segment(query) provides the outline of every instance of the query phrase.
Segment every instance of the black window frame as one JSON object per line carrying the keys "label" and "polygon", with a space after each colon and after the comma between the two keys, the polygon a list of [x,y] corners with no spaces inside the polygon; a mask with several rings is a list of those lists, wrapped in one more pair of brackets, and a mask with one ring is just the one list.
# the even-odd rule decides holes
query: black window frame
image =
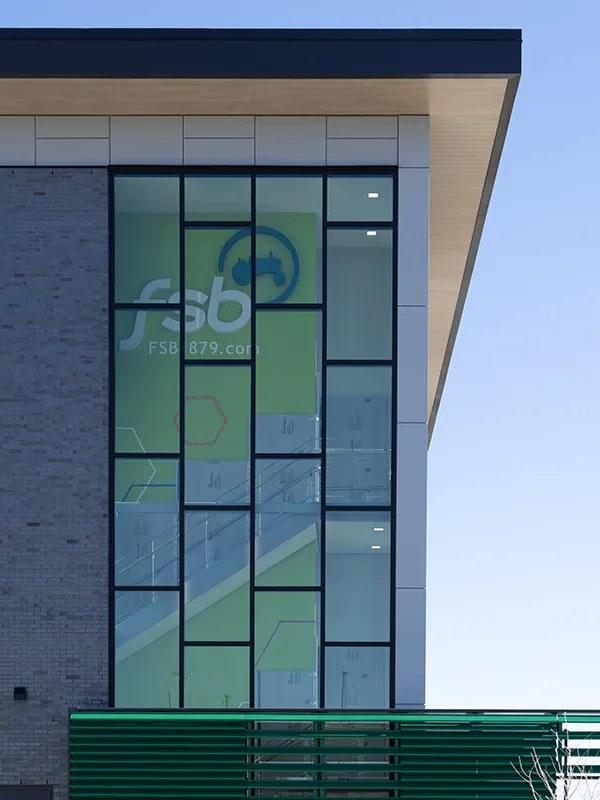
{"label": "black window frame", "polygon": [[[256,178],[267,177],[320,177],[322,180],[322,271],[321,301],[313,304],[283,304],[272,308],[297,310],[304,306],[320,313],[322,321],[321,398],[321,452],[306,454],[306,457],[321,461],[320,585],[311,587],[255,586],[255,487],[256,459],[273,456],[282,460],[297,458],[298,454],[261,454],[256,452],[256,311],[262,308],[256,303],[255,270],[251,277],[250,359],[212,362],[192,361],[185,358],[184,333],[178,348],[180,389],[184,384],[186,366],[199,365],[250,367],[251,414],[250,414],[250,505],[236,507],[236,510],[250,510],[250,637],[248,641],[185,641],[185,510],[227,510],[226,506],[185,504],[185,493],[179,490],[179,632],[178,709],[185,709],[185,649],[193,646],[249,647],[249,708],[255,709],[255,592],[316,591],[319,595],[318,669],[319,691],[315,710],[325,709],[325,650],[329,647],[389,647],[389,708],[395,708],[395,630],[396,629],[396,497],[397,495],[398,167],[367,166],[340,167],[268,166],[119,166],[109,168],[109,706],[115,707],[115,594],[123,591],[164,591],[176,588],[167,586],[118,586],[115,581],[115,460],[141,457],[139,453],[117,453],[115,449],[115,310],[140,308],[140,304],[115,302],[114,182],[117,177],[179,177],[180,290],[185,286],[185,231],[202,226],[197,221],[185,221],[185,177],[251,177],[251,213],[249,222],[238,221],[226,225],[251,228],[251,259],[254,261],[256,247]],[[326,502],[326,373],[329,366],[390,366],[391,385],[390,503],[385,505],[328,505]],[[392,231],[392,359],[362,360],[327,360],[327,232],[332,229],[384,229]],[[390,639],[380,642],[328,642],[325,635],[325,548],[326,512],[388,512],[390,516]],[[329,222],[327,219],[327,178],[330,176],[368,177],[378,175],[392,178],[392,221]],[[161,459],[180,459],[180,487],[185,485],[185,451],[184,425],[180,426],[179,453],[146,454]],[[152,304],[152,310],[173,309],[175,304]],[[180,391],[180,414],[184,417],[185,392]],[[184,312],[185,292],[180,292],[179,312]]]}

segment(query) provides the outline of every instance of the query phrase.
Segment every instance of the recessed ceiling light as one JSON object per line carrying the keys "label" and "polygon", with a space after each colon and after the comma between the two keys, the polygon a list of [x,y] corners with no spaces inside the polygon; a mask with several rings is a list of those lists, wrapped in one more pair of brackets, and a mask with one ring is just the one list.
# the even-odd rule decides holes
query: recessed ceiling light
{"label": "recessed ceiling light", "polygon": [[366,234],[368,236],[376,236],[377,234],[377,232],[375,231],[367,231]]}
{"label": "recessed ceiling light", "polygon": [[377,192],[369,192],[367,196],[368,196],[369,199],[376,199],[379,197],[379,193]]}
{"label": "recessed ceiling light", "polygon": [[374,527],[373,530],[377,532],[383,532],[384,530],[384,528],[382,527]]}
{"label": "recessed ceiling light", "polygon": [[371,545],[371,549],[381,549],[381,545]]}

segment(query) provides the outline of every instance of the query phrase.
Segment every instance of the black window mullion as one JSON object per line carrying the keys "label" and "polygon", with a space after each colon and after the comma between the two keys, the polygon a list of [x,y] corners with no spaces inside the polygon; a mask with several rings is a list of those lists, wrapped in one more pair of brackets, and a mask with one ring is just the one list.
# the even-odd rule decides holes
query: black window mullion
{"label": "black window mullion", "polygon": [[135,452],[117,452],[114,456],[114,461],[125,460],[175,460],[179,459],[179,453],[158,453],[142,451]]}
{"label": "black window mullion", "polygon": [[326,531],[327,449],[327,379],[327,236],[327,204],[328,200],[327,187],[327,176],[325,173],[322,177],[322,232],[321,246],[322,284],[321,293],[323,309],[321,323],[321,401],[320,450],[321,456],[320,533],[320,583],[322,588],[319,605],[320,615],[318,661],[318,676],[319,696],[316,701],[319,708],[325,708],[325,624],[326,588],[325,582],[326,570],[326,550],[325,543]]}
{"label": "black window mullion", "polygon": [[195,221],[189,220],[184,222],[184,228],[186,229],[195,230],[230,229],[238,230],[236,229],[248,228],[251,224],[249,220],[231,221],[219,221],[215,220],[209,221]]}
{"label": "black window mullion", "polygon": [[141,311],[179,311],[179,304],[159,301],[161,302],[132,302],[126,303],[122,302],[113,304],[116,311],[130,310]]}
{"label": "black window mullion", "polygon": [[256,488],[255,461],[256,439],[256,267],[256,177],[253,173],[251,177],[251,224],[250,273],[251,277],[250,288],[251,293],[250,344],[251,361],[250,368],[250,434],[249,438],[250,500],[249,556],[250,566],[249,582],[250,600],[250,617],[249,621],[250,635],[249,664],[250,673],[249,688],[249,707],[254,709],[255,703],[255,586],[256,582],[255,559],[256,548],[255,535],[255,511],[256,505],[255,498]]}
{"label": "black window mullion", "polygon": [[296,460],[313,460],[317,461],[320,460],[320,452],[303,452],[297,452],[283,453],[279,452],[275,453],[265,453],[257,452],[255,455],[256,459],[279,461]]}
{"label": "black window mullion", "polygon": [[187,641],[187,639],[184,643],[186,647],[246,647],[250,645],[250,641],[240,640],[193,640]]}
{"label": "black window mullion", "polygon": [[185,325],[185,268],[186,264],[185,253],[185,187],[184,178],[180,174],[179,181],[179,195],[180,205],[179,209],[180,257],[180,300],[179,304],[180,318],[179,345],[179,417],[180,421],[179,432],[179,542],[179,683],[178,706],[183,709],[185,702],[184,683],[185,667],[185,650],[184,646],[185,618],[185,465],[185,360],[186,348]]}
{"label": "black window mullion", "polygon": [[223,505],[215,504],[201,504],[191,503],[184,505],[186,511],[205,512],[237,512],[246,513],[251,510],[251,506],[248,504],[233,505],[221,504]]}
{"label": "black window mullion", "polygon": [[391,462],[390,479],[391,483],[390,502],[391,506],[390,517],[390,629],[389,700],[391,709],[395,707],[396,618],[396,564],[397,542],[396,507],[397,499],[397,466],[396,462],[397,446],[397,403],[398,381],[398,227],[398,171],[395,169],[393,176],[393,212],[392,216],[394,223],[392,238],[392,366],[391,441]]}
{"label": "black window mullion", "polygon": [[251,366],[251,359],[185,359],[185,366],[188,367],[215,366],[238,367],[247,367]]}
{"label": "black window mullion", "polygon": [[386,221],[358,221],[327,221],[326,225],[328,229],[336,229],[361,230],[365,229],[378,231],[379,230],[389,230],[393,228],[394,223],[390,220]]}
{"label": "black window mullion", "polygon": [[257,593],[280,592],[288,592],[292,593],[301,592],[308,592],[317,594],[322,591],[321,586],[320,585],[312,586],[279,585],[265,585],[263,586],[256,586],[254,590]]}
{"label": "black window mullion", "polygon": [[273,303],[263,302],[255,304],[257,311],[284,311],[288,310],[293,311],[317,311],[322,310],[323,304],[319,302],[313,303]]}
{"label": "black window mullion", "polygon": [[109,615],[109,705],[114,708],[115,702],[115,626],[116,622],[115,609],[115,430],[115,333],[114,329],[115,315],[114,293],[115,289],[115,269],[114,260],[115,254],[114,231],[114,176],[110,174],[108,184],[109,219],[108,224],[109,246],[109,283],[108,287],[109,295],[109,369],[110,391],[109,414],[109,485],[108,489],[109,507],[109,544],[108,548],[109,570],[109,595],[108,599]]}
{"label": "black window mullion", "polygon": [[115,585],[116,592],[140,592],[144,593],[167,592],[179,591],[179,584],[171,586],[155,585],[143,584],[145,585]]}

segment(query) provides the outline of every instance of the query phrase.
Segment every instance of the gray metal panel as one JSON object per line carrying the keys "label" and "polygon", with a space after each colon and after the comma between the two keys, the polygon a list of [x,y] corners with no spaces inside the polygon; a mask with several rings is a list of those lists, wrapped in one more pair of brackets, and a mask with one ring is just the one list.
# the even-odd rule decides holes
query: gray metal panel
{"label": "gray metal panel", "polygon": [[424,588],[426,584],[426,525],[427,503],[427,424],[397,424],[397,467],[396,522],[396,588]]}
{"label": "gray metal panel", "polygon": [[399,116],[398,151],[398,164],[400,168],[429,168],[429,116]]}
{"label": "gray metal panel", "polygon": [[429,236],[429,169],[399,169],[398,270],[398,305],[416,306],[426,306],[428,302]]}
{"label": "gray metal panel", "polygon": [[396,642],[395,703],[396,707],[424,704],[425,700],[426,606],[426,589],[396,589]]}
{"label": "gray metal panel", "polygon": [[426,423],[428,414],[428,307],[398,307],[398,337],[397,350],[398,366],[397,422],[418,423]]}

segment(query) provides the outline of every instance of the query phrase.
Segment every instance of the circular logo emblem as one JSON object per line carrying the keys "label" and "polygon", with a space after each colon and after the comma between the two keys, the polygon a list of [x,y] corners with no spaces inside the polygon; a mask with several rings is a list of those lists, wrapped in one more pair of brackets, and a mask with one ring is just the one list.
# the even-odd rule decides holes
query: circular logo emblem
{"label": "circular logo emblem", "polygon": [[[272,303],[283,303],[291,296],[297,284],[299,276],[299,259],[295,248],[289,238],[279,231],[273,228],[265,226],[256,226],[257,239],[256,270],[257,287],[259,279],[271,280],[276,289],[274,297],[263,302]],[[238,258],[231,270],[233,281],[239,286],[249,286],[251,282],[250,254],[247,259]],[[240,241],[250,236],[250,232],[244,229],[233,234],[225,244],[219,256],[218,269],[220,273],[224,272],[227,257],[232,248]],[[276,242],[273,249],[269,249],[267,254],[259,248],[259,237],[269,237]],[[281,259],[282,255],[287,255],[288,258]],[[260,245],[265,241],[261,238]]]}

